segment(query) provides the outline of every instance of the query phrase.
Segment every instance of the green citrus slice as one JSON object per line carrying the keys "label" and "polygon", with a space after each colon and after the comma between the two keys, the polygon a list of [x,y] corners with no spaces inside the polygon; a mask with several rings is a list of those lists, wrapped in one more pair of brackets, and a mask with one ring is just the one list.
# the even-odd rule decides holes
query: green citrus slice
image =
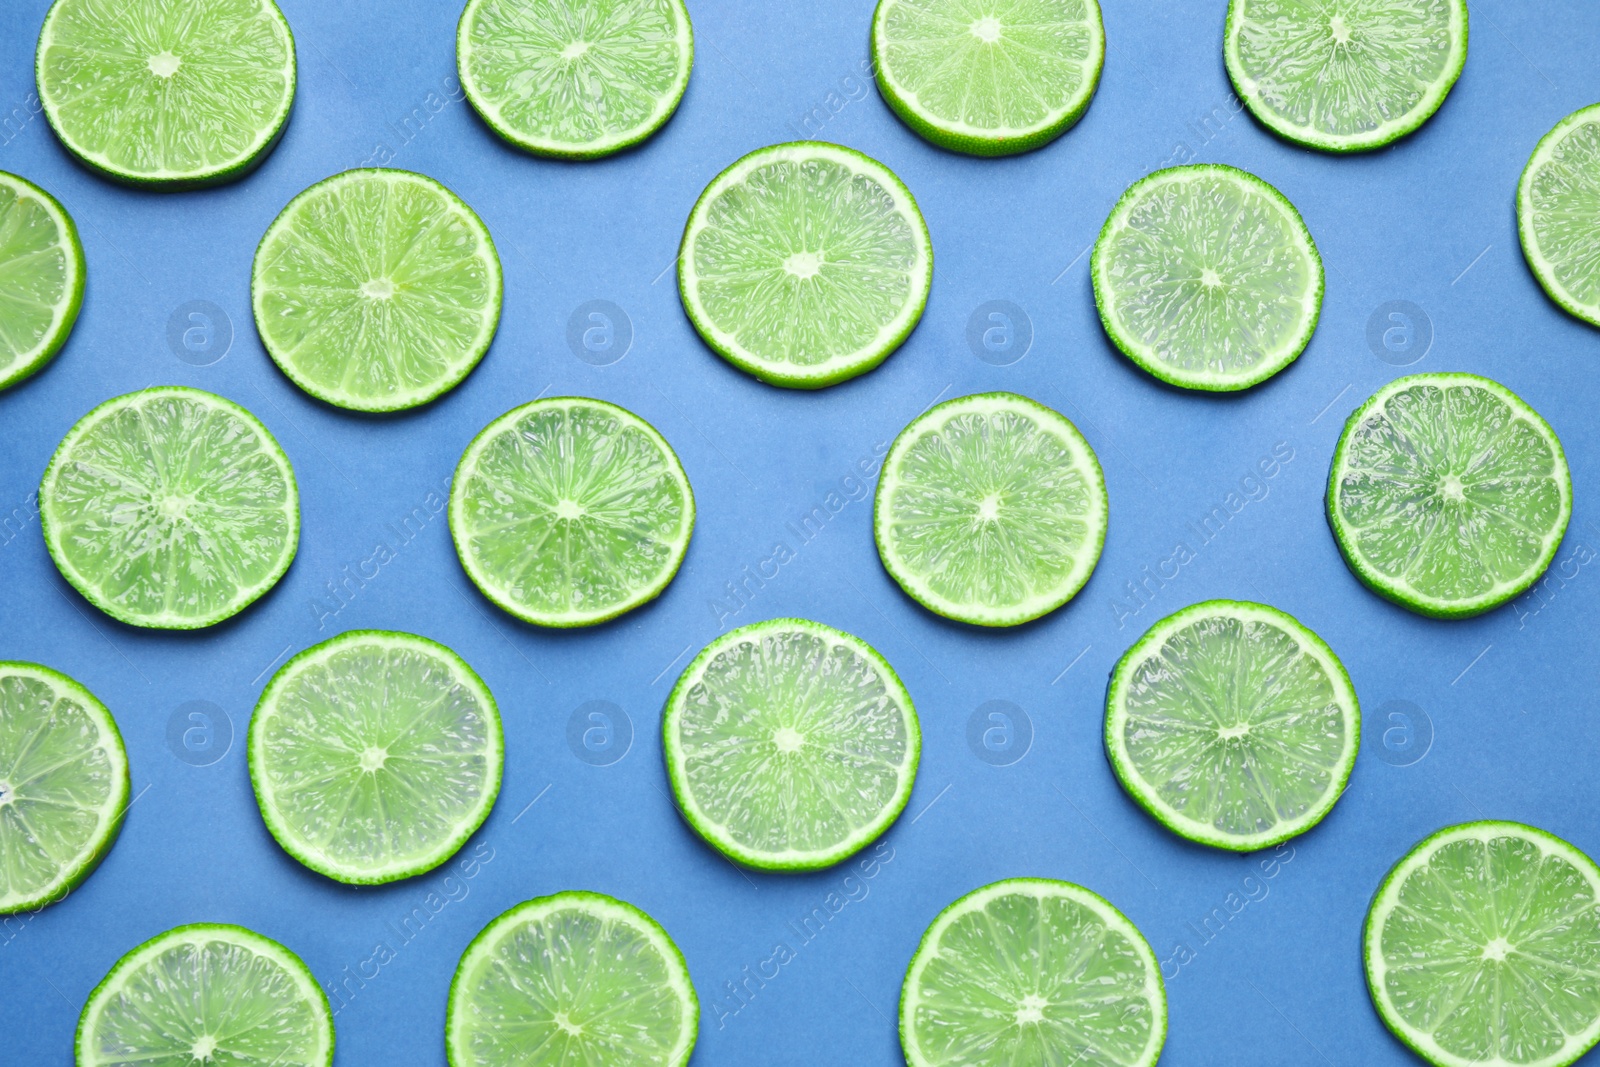
{"label": "green citrus slice", "polygon": [[276,217],[259,244],[252,273],[252,300],[257,327],[269,355],[295,384],[326,403],[358,411],[391,411],[420,406],[453,389],[483,358],[497,330],[502,302],[502,268],[487,228],[471,208],[438,182],[419,174],[391,169],[358,169],[335,175],[304,190]]}
{"label": "green citrus slice", "polygon": [[874,531],[883,566],[910,596],[939,615],[978,625],[1011,626],[1042,616],[1068,602],[1087,581],[1100,556],[1107,527],[1108,502],[1103,474],[1089,443],[1064,416],[1029,399],[1012,393],[985,393],[954,399],[925,412],[902,431],[888,453],[876,493]]}
{"label": "green citrus slice", "polygon": [[664,929],[647,915],[628,903],[594,892],[570,891],[521,903],[492,920],[465,950],[450,987],[446,1023],[446,1047],[450,1067],[560,1067],[582,1064],[640,1067],[681,1067],[689,1062],[698,1032],[699,1005],[684,958]]}
{"label": "green citrus slice", "polygon": [[929,926],[908,968],[901,996],[899,1023],[901,1041],[908,1067],[1011,1067],[1052,1063],[1074,1067],[1154,1067],[1166,1038],[1166,996],[1157,959],[1139,930],[1113,906],[1091,891],[1067,882],[1017,877],[987,885],[950,904]]}
{"label": "green citrus slice", "polygon": [[1280,192],[1257,177],[1225,165],[1202,164],[1161,170],[1133,184],[1114,207],[1095,245],[1090,263],[1096,300],[1106,333],[1123,353],[1150,374],[1170,384],[1195,390],[1228,391],[1245,389],[1272,377],[1299,357],[1317,328],[1324,288],[1323,264],[1300,214]]}
{"label": "green citrus slice", "polygon": [[665,759],[672,787],[686,820],[711,846],[742,865],[769,870],[817,870],[841,862],[884,833],[904,808],[914,784],[921,746],[920,727],[910,696],[889,664],[862,639],[816,622],[778,618],[733,630],[710,643],[685,670],[667,700],[662,727]]}
{"label": "green citrus slice", "polygon": [[1037,148],[1059,137],[1079,121],[1095,94],[1104,60],[1105,38],[1098,0],[879,0],[872,26],[872,52],[879,89],[892,110],[917,133],[939,147],[980,156],[1008,155]]}
{"label": "green citrus slice", "polygon": [[645,141],[673,115],[687,87],[693,60],[693,35],[684,0],[469,0],[457,28],[457,62],[464,93],[489,126],[507,141],[533,153],[560,158],[589,159],[608,155]]}
{"label": "green citrus slice", "polygon": [[193,924],[170,929],[135,948],[122,957],[90,995],[80,1018],[75,1041],[78,1067],[145,1067],[149,1065],[226,1064],[242,1067],[329,1067],[333,1061],[334,1025],[328,1001],[308,968],[295,954],[277,942],[237,925]]}
{"label": "green citrus slice", "polygon": [[46,546],[62,574],[89,602],[123,623],[153,628],[190,629],[213,625],[238,613],[277,583],[294,557],[299,535],[298,492],[289,460],[265,426],[243,408],[221,397],[188,387],[156,387],[108,400],[82,418],[60,443],[44,475],[37,499]]}
{"label": "green citrus slice", "polygon": [[1519,595],[1545,571],[1562,541],[1572,510],[1571,478],[1563,449],[1553,430],[1534,410],[1504,386],[1473,374],[1416,374],[1388,383],[1350,416],[1335,452],[1327,492],[1329,523],[1350,569],[1375,592],[1413,611],[1434,617],[1459,618],[1483,613]]}
{"label": "green citrus slice", "polygon": [[1600,325],[1600,103],[1583,109],[1567,117],[1541,139],[1523,173],[1518,189],[1518,220],[1522,246],[1529,265],[1546,293],[1566,311],[1589,324]]}
{"label": "green citrus slice", "polygon": [[248,750],[251,777],[265,824],[283,848],[303,864],[331,878],[351,884],[379,884],[419,875],[447,861],[483,823],[498,796],[503,764],[502,723],[492,694],[474,671],[451,649],[417,635],[378,631],[351,631],[307,649],[280,668],[263,692],[250,724]]}
{"label": "green citrus slice", "polygon": [[63,207],[45,191],[15,175],[0,171],[0,391],[28,378],[49,362],[66,342],[78,315],[83,297],[86,269],[84,254],[74,223]]}
{"label": "green citrus slice", "polygon": [[873,369],[898,348],[920,320],[932,281],[932,249],[925,223],[909,190],[887,167],[853,150],[820,142],[798,142],[762,148],[743,157],[716,177],[701,195],[688,220],[678,259],[680,293],[686,312],[705,342],[730,363],[773,385],[820,389]]}
{"label": "green citrus slice", "polygon": [[526,621],[549,627],[587,626],[606,621],[656,598],[672,580],[687,551],[696,518],[693,494],[682,466],[667,441],[643,419],[615,405],[587,398],[561,397],[534,401],[500,416],[473,439],[458,465],[450,496],[449,523],[463,568],[485,596],[506,611]]}
{"label": "green citrus slice", "polygon": [[28,663],[0,662],[0,915],[33,910],[61,899],[93,872],[117,838],[128,802],[130,772],[121,736],[109,711],[81,685],[52,669]]}
{"label": "green citrus slice", "polygon": [[1365,924],[1363,952],[1370,995],[1388,1029],[1422,1058],[1440,1067],[1567,1067],[1600,1040],[1600,868],[1577,848],[1539,829],[1511,822],[1482,821],[1445,828],[1420,843],[1391,870],[1373,899]]}
{"label": "green citrus slice", "polygon": [[38,93],[45,115],[65,147],[90,168],[127,183],[183,187],[233,180],[257,167],[277,142],[289,118],[296,87],[295,46],[289,26],[273,0],[196,0],[178,5],[164,0],[56,0],[45,19],[35,55]]}
{"label": "green citrus slice", "polygon": [[1150,815],[1176,834],[1205,845],[1242,852],[1265,848],[1296,836],[1320,822],[1342,794],[1359,750],[1360,716],[1356,693],[1339,659],[1318,636],[1285,613],[1265,605],[1219,600],[1192,605],[1158,622],[1118,661],[1108,690],[1105,733],[1107,755],[1122,786]]}
{"label": "green citrus slice", "polygon": [[1380,148],[1416,130],[1438,110],[1461,73],[1467,56],[1468,12],[1466,0],[1231,0],[1225,34],[1225,64],[1238,94],[1259,121],[1281,137],[1304,146],[1334,152],[1355,152]]}

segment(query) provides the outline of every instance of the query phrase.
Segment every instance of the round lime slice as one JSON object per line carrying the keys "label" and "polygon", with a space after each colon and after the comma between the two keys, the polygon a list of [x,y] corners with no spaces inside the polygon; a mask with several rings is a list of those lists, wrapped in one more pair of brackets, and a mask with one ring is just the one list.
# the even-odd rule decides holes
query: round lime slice
{"label": "round lime slice", "polygon": [[583,627],[609,620],[657,597],[673,579],[688,549],[695,518],[694,496],[683,468],[667,441],[643,419],[615,405],[587,398],[561,397],[534,401],[506,413],[480,432],[468,447],[457,468],[450,497],[449,524],[463,568],[485,596],[506,611],[526,621],[549,627]]}
{"label": "round lime slice", "polygon": [[1239,96],[1263,125],[1292,143],[1333,152],[1355,152],[1380,148],[1416,130],[1438,110],[1461,73],[1467,56],[1468,10],[1466,0],[1318,0],[1317,4],[1288,0],[1231,0],[1225,32],[1225,64]]}
{"label": "round lime slice", "polygon": [[1038,148],[1059,137],[1079,121],[1094,96],[1103,64],[1105,40],[1098,0],[879,0],[872,26],[871,44],[878,85],[889,107],[918,134],[939,147],[980,156],[1003,156]]}
{"label": "round lime slice", "polygon": [[1522,175],[1518,192],[1518,219],[1522,248],[1533,273],[1551,299],[1576,318],[1600,326],[1600,176],[1600,103],[1566,117],[1540,141]]}
{"label": "round lime slice", "polygon": [[701,195],[688,220],[678,259],[680,294],[687,314],[706,343],[732,364],[773,385],[816,389],[847,380],[874,368],[898,348],[920,320],[932,282],[932,248],[925,223],[908,189],[887,167],[853,150],[821,142],[798,142],[767,147],[748,154],[717,176]]}
{"label": "round lime slice", "polygon": [[1387,1027],[1424,1060],[1441,1067],[1562,1067],[1576,1062],[1600,1037],[1600,868],[1577,848],[1539,829],[1511,822],[1482,821],[1445,828],[1419,844],[1391,870],[1373,899],[1365,924],[1363,952],[1370,996]]}
{"label": "round lime slice", "polygon": [[82,302],[86,271],[85,257],[74,223],[63,207],[45,191],[15,175],[0,171],[0,391],[27,379],[47,364],[64,345],[76,321]]}
{"label": "round lime slice", "polygon": [[328,1001],[308,968],[296,955],[277,942],[237,925],[193,924],[171,929],[126,953],[88,997],[75,1035],[78,1067],[133,1067],[137,1065],[226,1064],[242,1067],[329,1067],[333,1061],[334,1025]]}
{"label": "round lime slice", "polygon": [[498,796],[503,764],[502,724],[493,696],[475,672],[452,650],[417,635],[378,631],[351,631],[312,647],[287,662],[266,686],[250,723],[248,751],[251,776],[264,822],[283,848],[304,865],[338,881],[359,885],[391,882],[430,871],[450,858],[483,823]]}
{"label": "round lime slice", "polygon": [[1268,379],[1293,362],[1308,345],[1319,319],[1324,287],[1323,264],[1299,212],[1276,189],[1251,174],[1224,165],[1202,164],[1161,170],[1133,184],[1114,207],[1093,249],[1091,267],[1096,300],[1106,333],[1124,354],[1159,380],[1185,388],[1210,391],[1239,391]]}
{"label": "round lime slice", "polygon": [[81,685],[52,669],[28,663],[0,662],[0,915],[33,910],[61,899],[93,872],[117,838],[128,802],[130,772],[121,736],[109,711]]}
{"label": "round lime slice", "polygon": [[45,115],[65,147],[87,166],[111,178],[133,184],[178,187],[202,185],[240,178],[259,164],[278,141],[289,117],[296,89],[295,46],[288,24],[273,0],[195,0],[177,5],[167,0],[56,0],[45,19],[35,55],[38,93]]}
{"label": "round lime slice", "polygon": [[662,927],[635,906],[600,893],[569,891],[517,904],[489,923],[464,952],[450,988],[446,1022],[446,1049],[451,1067],[561,1067],[583,1064],[641,1067],[683,1067],[690,1059],[698,1033],[699,1004],[682,954]]}
{"label": "round lime slice", "polygon": [[1136,927],[1111,904],[1087,889],[1063,881],[1017,877],[985,886],[953,902],[931,923],[909,965],[902,992],[899,1019],[900,1038],[908,1067],[1013,1067],[1025,1064],[1058,1064],[1073,1067],[1153,1067],[1159,1057],[1167,1030],[1166,996],[1156,956]]}
{"label": "round lime slice", "polygon": [[671,117],[686,90],[693,61],[693,35],[684,0],[469,0],[457,28],[457,62],[464,93],[489,126],[510,143],[538,155],[587,160],[608,155],[645,141]]}
{"label": "round lime slice", "polygon": [[1342,794],[1359,750],[1360,718],[1356,693],[1339,659],[1319,637],[1290,616],[1266,605],[1219,600],[1196,604],[1157,622],[1121,659],[1113,672],[1107,698],[1105,745],[1110,764],[1124,788],[1152,817],[1180,836],[1205,845],[1242,852],[1260,850],[1296,836],[1320,822]]}
{"label": "round lime slice", "polygon": [[1444,619],[1479,615],[1519,595],[1545,571],[1562,541],[1572,510],[1571,478],[1562,446],[1551,428],[1531,407],[1502,385],[1472,374],[1444,373],[1407,376],[1387,384],[1349,417],[1333,459],[1326,499],[1329,523],[1350,569],[1375,592],[1415,612]]}
{"label": "round lime slice", "polygon": [[1009,627],[1041,616],[1067,603],[1087,581],[1100,556],[1107,527],[1108,501],[1103,474],[1089,443],[1064,416],[1025,397],[1010,393],[988,393],[954,399],[926,411],[900,433],[886,457],[876,494],[874,532],[883,566],[910,596],[939,615],[978,625]]}
{"label": "round lime slice", "polygon": [[919,722],[909,695],[888,662],[861,639],[819,623],[796,619],[776,619],[735,629],[711,642],[685,670],[668,698],[662,722],[664,753],[671,784],[685,818],[708,843],[733,860],[753,868],[792,871],[824,868],[844,860],[884,833],[904,808],[914,784],[921,746]]}
{"label": "round lime slice", "polygon": [[190,629],[213,625],[237,614],[271,588],[286,571],[296,552],[299,532],[298,492],[290,462],[268,430],[247,410],[221,397],[188,387],[156,387],[108,400],[82,418],[66,435],[47,468],[37,497],[45,543],[61,574],[90,602],[122,623],[153,628]]}
{"label": "round lime slice", "polygon": [[324,402],[353,410],[379,412],[417,407],[456,387],[483,358],[497,330],[502,302],[502,268],[487,228],[467,204],[430,177],[393,169],[358,169],[337,174],[302,191],[274,220],[257,248],[252,275],[252,300],[257,329],[270,356],[294,383]]}

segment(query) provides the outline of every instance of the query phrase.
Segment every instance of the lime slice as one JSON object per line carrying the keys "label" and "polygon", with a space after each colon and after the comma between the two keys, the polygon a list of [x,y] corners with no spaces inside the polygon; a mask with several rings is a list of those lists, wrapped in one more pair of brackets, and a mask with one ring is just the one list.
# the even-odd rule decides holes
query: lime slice
{"label": "lime slice", "polygon": [[86,270],[84,255],[74,223],[63,207],[49,193],[14,175],[0,171],[0,391],[32,376],[53,358],[65,342],[74,325],[81,306]]}
{"label": "lime slice", "polygon": [[1528,263],[1547,294],[1567,312],[1591,324],[1600,326],[1600,103],[1570,114],[1540,141],[1522,175],[1518,193],[1518,217],[1522,246]]}
{"label": "lime slice", "polygon": [[193,924],[170,929],[126,953],[88,997],[75,1035],[78,1067],[131,1067],[149,1065],[227,1064],[242,1067],[328,1067],[333,1060],[334,1026],[328,1001],[304,962],[281,944],[237,925]]}
{"label": "lime slice", "polygon": [[528,622],[551,627],[589,626],[614,618],[657,597],[673,579],[686,553],[695,522],[695,502],[686,474],[668,442],[643,419],[615,405],[587,398],[561,397],[534,401],[504,414],[479,433],[462,456],[452,487],[448,520],[463,568],[485,596],[504,610]]}
{"label": "lime slice", "polygon": [[658,923],[632,905],[596,892],[570,891],[521,903],[495,918],[465,950],[450,987],[446,1024],[446,1047],[450,1067],[560,1067],[582,1064],[640,1067],[680,1067],[688,1062],[697,1038],[699,1005],[682,953]]}
{"label": "lime slice", "polygon": [[87,166],[111,178],[133,184],[184,187],[234,180],[255,169],[277,142],[289,118],[296,87],[295,46],[289,26],[273,0],[200,0],[176,5],[166,0],[56,0],[45,19],[35,55],[38,93],[45,115],[65,147]]}
{"label": "lime slice", "polygon": [[1516,597],[1543,574],[1563,538],[1572,510],[1571,478],[1562,446],[1551,428],[1531,407],[1502,385],[1472,374],[1418,374],[1397,379],[1378,391],[1348,419],[1334,456],[1327,492],[1329,523],[1350,569],[1375,592],[1415,612],[1444,619],[1478,615]]}
{"label": "lime slice", "polygon": [[1039,617],[1065,604],[1084,586],[1099,559],[1107,527],[1108,500],[1102,471],[1089,444],[1067,418],[1027,398],[1011,393],[986,393],[954,399],[925,412],[902,431],[887,455],[876,494],[874,532],[883,566],[910,596],[939,615],[978,625],[1011,626]]}
{"label": "lime slice", "polygon": [[1276,189],[1253,175],[1224,165],[1204,164],[1161,170],[1131,185],[1114,207],[1096,243],[1090,264],[1096,300],[1106,333],[1126,356],[1158,379],[1179,387],[1210,391],[1239,391],[1268,379],[1293,362],[1308,345],[1319,319],[1324,287],[1324,266],[1300,214]]}
{"label": "lime slice", "polygon": [[268,591],[286,571],[296,552],[299,532],[298,492],[289,460],[265,426],[243,408],[223,398],[195,389],[175,386],[146,389],[107,401],[82,418],[64,437],[44,475],[37,498],[45,543],[60,572],[86,599],[111,616],[130,625],[167,629],[195,629],[232,617]]}
{"label": "lime slice", "polygon": [[1467,56],[1468,10],[1465,0],[1260,0],[1231,0],[1225,34],[1225,63],[1238,94],[1258,120],[1279,136],[1303,146],[1335,152],[1355,152],[1380,148],[1416,130],[1437,111],[1461,73]]}
{"label": "lime slice", "polygon": [[874,368],[898,348],[921,318],[932,281],[932,248],[925,223],[907,187],[883,165],[853,150],[821,142],[798,142],[767,147],[748,154],[717,176],[701,195],[688,220],[678,259],[680,294],[687,313],[705,342],[732,364],[773,385],[816,389],[847,380]]}
{"label": "lime slice", "polygon": [[908,968],[900,1003],[900,1037],[908,1067],[1007,1067],[1050,1063],[1073,1067],[1152,1067],[1158,1060],[1167,1030],[1166,997],[1157,959],[1138,929],[1111,904],[1087,889],[1063,881],[1017,877],[983,887],[950,904],[929,926]]}
{"label": "lime slice", "polygon": [[687,87],[693,60],[693,34],[684,0],[468,0],[457,31],[457,62],[464,93],[489,126],[508,142],[538,155],[587,160],[608,155],[645,141],[673,115]]}
{"label": "lime slice", "polygon": [[822,869],[844,860],[884,833],[904,808],[913,787],[921,748],[920,726],[909,695],[888,662],[861,639],[819,623],[796,619],[776,619],[735,629],[711,642],[684,671],[667,701],[662,724],[665,760],[674,793],[687,821],[710,845],[737,862],[769,871]]}
{"label": "lime slice", "polygon": [[1002,156],[1038,148],[1059,137],[1079,121],[1094,96],[1103,64],[1105,40],[1098,0],[879,0],[872,26],[872,51],[878,85],[889,107],[918,134],[939,147],[980,156]]}
{"label": "lime slice", "polygon": [[498,796],[503,764],[502,723],[492,694],[474,671],[450,649],[417,635],[378,631],[351,631],[307,649],[280,668],[263,692],[250,724],[248,751],[251,776],[264,822],[282,847],[304,865],[335,880],[352,884],[379,884],[419,875],[447,861],[483,823]]}
{"label": "lime slice", "polygon": [[252,299],[256,325],[269,355],[296,385],[329,404],[360,411],[381,412],[417,407],[460,384],[484,356],[497,330],[502,302],[502,268],[487,228],[471,208],[434,179],[402,170],[358,169],[337,174],[302,191],[274,220],[257,248],[252,275]]}
{"label": "lime slice", "polygon": [[1360,719],[1357,695],[1340,661],[1319,637],[1290,616],[1266,605],[1218,600],[1196,604],[1157,622],[1120,660],[1113,673],[1106,701],[1105,746],[1114,771],[1129,795],[1154,818],[1179,836],[1210,846],[1247,853],[1277,844],[1314,827],[1331,809],[1345,788],[1359,749]]}
{"label": "lime slice", "polygon": [[1576,1061],[1600,1039],[1600,868],[1577,848],[1539,829],[1511,822],[1482,821],[1445,828],[1419,844],[1391,870],[1375,895],[1366,919],[1363,951],[1370,995],[1387,1027],[1422,1058],[1441,1067],[1563,1067]]}
{"label": "lime slice", "polygon": [[33,910],[58,901],[90,875],[116,841],[128,802],[130,772],[121,736],[109,711],[81,685],[52,669],[28,663],[0,662],[0,915]]}

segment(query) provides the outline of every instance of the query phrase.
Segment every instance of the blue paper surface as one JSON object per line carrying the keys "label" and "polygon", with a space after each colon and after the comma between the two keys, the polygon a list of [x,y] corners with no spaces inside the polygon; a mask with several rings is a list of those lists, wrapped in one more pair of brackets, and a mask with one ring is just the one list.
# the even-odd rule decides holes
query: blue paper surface
{"label": "blue paper surface", "polygon": [[[1549,303],[1524,265],[1515,232],[1515,183],[1537,140],[1563,116],[1600,98],[1600,7],[1543,0],[1475,0],[1466,72],[1436,117],[1392,149],[1346,159],[1275,141],[1233,99],[1220,56],[1224,0],[1103,0],[1109,50],[1099,93],[1081,124],[1046,150],[997,162],[953,156],[926,145],[892,117],[865,73],[870,2],[693,0],[696,70],[677,116],[642,148],[602,162],[541,162],[504,146],[461,100],[453,62],[457,5],[436,0],[281,0],[298,40],[299,97],[283,142],[242,184],[160,195],[112,186],[71,163],[36,110],[32,54],[46,0],[11,0],[0,9],[0,165],[49,189],[77,219],[89,262],[88,291],[75,333],[51,368],[0,398],[0,658],[41,661],[80,679],[112,709],[127,740],[136,802],[106,863],[62,904],[0,924],[0,1060],[64,1066],[81,1004],[122,952],[173,925],[196,921],[239,922],[289,945],[336,998],[339,1064],[442,1064],[445,994],[461,951],[487,921],[519,900],[574,887],[613,893],[656,916],[684,951],[703,1005],[697,1064],[899,1064],[896,1012],[903,971],[928,921],[959,894],[1008,875],[1063,877],[1101,892],[1134,920],[1166,963],[1172,1066],[1414,1063],[1378,1022],[1364,987],[1358,937],[1370,894],[1395,859],[1437,827],[1487,816],[1533,822],[1600,856],[1594,701],[1600,510],[1590,503],[1600,431],[1599,335]],[[669,802],[657,727],[663,698],[694,652],[727,627],[792,614],[858,633],[892,661],[915,698],[925,737],[920,775],[906,814],[860,864],[796,878],[736,871],[687,829]],[[458,860],[430,875],[382,888],[343,888],[294,863],[264,831],[248,781],[243,738],[252,706],[275,666],[316,641],[358,626],[411,630],[451,645],[486,679],[504,712],[508,762],[498,807]],[[1262,600],[1292,613],[1327,639],[1350,671],[1366,713],[1363,749],[1348,791],[1324,824],[1276,853],[1240,858],[1184,844],[1145,817],[1117,787],[1099,744],[1107,671],[1159,616],[1210,596]],[[295,463],[304,514],[299,556],[278,588],[232,622],[198,633],[141,632],[104,617],[61,580],[42,545],[32,497],[50,453],[71,424],[101,400],[160,382],[227,395],[263,419]],[[704,184],[745,151],[803,135],[846,143],[893,167],[920,201],[935,247],[934,286],[921,327],[879,370],[814,395],[770,388],[732,369],[701,344],[678,305],[673,265],[683,222]],[[443,180],[486,219],[505,265],[505,312],[493,349],[463,385],[428,408],[395,417],[362,417],[320,405],[289,384],[264,354],[250,318],[249,271],[258,237],[291,196],[332,172],[381,160]],[[1345,570],[1322,514],[1322,490],[1343,418],[1379,385],[1404,373],[1467,370],[1503,381],[1545,416],[1566,445],[1576,492],[1572,526],[1542,591],[1471,622],[1430,622],[1378,599]],[[658,602],[598,629],[556,634],[520,624],[480,597],[458,566],[439,504],[462,448],[494,416],[537,395],[596,395],[638,412],[670,439],[694,483],[700,518],[683,570]],[[1027,393],[1077,422],[1106,468],[1112,525],[1097,573],[1073,603],[1036,624],[993,634],[940,620],[907,599],[881,569],[871,537],[870,472],[902,426],[936,399],[996,388]],[[1153,382],[1116,352],[1099,329],[1086,251],[1122,189],[1152,168],[1185,161],[1225,161],[1263,176],[1298,205],[1328,265],[1320,329],[1301,360],[1261,388],[1230,398],[1183,393]],[[592,301],[611,303],[612,349],[583,347]],[[1009,322],[1030,344],[985,349],[984,331]],[[795,555],[771,575],[776,543]]]}

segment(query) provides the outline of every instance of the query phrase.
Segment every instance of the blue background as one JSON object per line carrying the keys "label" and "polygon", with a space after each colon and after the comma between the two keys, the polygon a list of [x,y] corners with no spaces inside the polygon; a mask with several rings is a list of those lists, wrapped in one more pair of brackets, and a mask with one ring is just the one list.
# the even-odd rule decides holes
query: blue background
{"label": "blue background", "polygon": [[[863,74],[872,4],[862,0],[759,4],[693,0],[697,65],[678,115],[642,149],[597,163],[547,163],[505,148],[453,92],[456,3],[283,0],[298,41],[300,89],[288,133],[261,169],[236,186],[161,196],[114,187],[72,164],[33,109],[33,48],[46,0],[10,0],[0,18],[0,165],[48,188],[78,220],[90,270],[77,330],[53,366],[0,400],[0,658],[43,661],[80,679],[114,711],[127,742],[136,797],[119,841],[99,871],[59,906],[0,925],[0,1040],[9,1063],[66,1065],[82,1001],[124,950],[174,924],[205,920],[241,923],[286,943],[340,996],[338,1063],[441,1064],[445,993],[461,950],[485,922],[518,900],[569,888],[600,889],[657,916],[684,951],[704,1005],[697,1064],[897,1064],[896,1007],[903,970],[927,922],[957,895],[1000,877],[1038,874],[1084,883],[1123,908],[1168,963],[1169,1064],[1402,1064],[1410,1058],[1377,1021],[1363,986],[1358,933],[1371,890],[1409,845],[1442,825],[1483,817],[1524,819],[1600,855],[1595,762],[1596,479],[1597,334],[1545,300],[1515,241],[1514,185],[1536,142],[1558,119],[1600,97],[1600,7],[1544,0],[1476,0],[1467,69],[1440,113],[1416,135],[1375,154],[1342,159],[1286,146],[1237,109],[1220,57],[1223,1],[1104,0],[1109,51],[1098,95],[1082,123],[1048,149],[988,162],[935,151],[895,121]],[[916,700],[926,738],[916,793],[871,866],[785,878],[737,871],[697,840],[669,804],[656,727],[663,698],[692,653],[725,628],[780,614],[812,617],[862,635],[893,662]],[[505,718],[507,762],[500,803],[464,855],[490,859],[374,890],[340,887],[295,864],[264,831],[248,782],[242,732],[274,665],[313,643],[355,626],[414,630],[458,649],[495,691]],[[1367,712],[1362,756],[1338,808],[1272,865],[1186,845],[1152,823],[1118,790],[1098,742],[1107,671],[1156,617],[1209,596],[1265,600],[1300,617],[1342,656]],[[304,503],[300,554],[279,587],[234,621],[194,635],[140,631],[105,618],[61,580],[44,551],[31,497],[53,447],[99,401],[158,382],[191,385],[231,397],[260,416],[293,459]],[[813,395],[769,388],[731,369],[702,346],[679,307],[672,267],[684,218],[706,181],[744,151],[805,135],[847,143],[889,164],[917,195],[935,243],[935,279],[924,319],[905,347],[867,377]],[[372,159],[379,148],[458,191],[491,227],[505,268],[505,312],[494,348],[464,385],[426,409],[392,418],[361,417],[318,404],[292,386],[264,356],[251,322],[247,285],[254,245],[280,207],[309,183]],[[1380,601],[1346,572],[1322,518],[1322,486],[1344,416],[1399,373],[1472,370],[1505,382],[1548,418],[1568,448],[1576,494],[1575,518],[1544,593],[1468,622],[1430,622]],[[694,482],[700,520],[682,572],[658,602],[592,631],[553,634],[520,624],[485,602],[459,570],[444,519],[429,507],[474,432],[516,403],[569,392],[606,398],[645,416],[673,443]],[[908,600],[880,569],[870,534],[870,505],[844,481],[934,399],[999,388],[1032,395],[1078,422],[1106,467],[1112,528],[1095,577],[1073,603],[1034,625],[992,634],[941,621]],[[1097,323],[1084,254],[1118,194],[1149,169],[1190,160],[1231,162],[1265,177],[1299,206],[1327,262],[1327,296],[1316,339],[1292,368],[1242,397],[1190,395],[1155,384],[1113,350]],[[632,350],[605,368],[577,359],[566,341],[569,314],[595,298],[620,305],[632,321]],[[967,343],[968,317],[988,300],[1011,300],[1032,320],[1032,350],[1009,367],[981,361]],[[1373,355],[1367,320],[1389,300],[1412,300],[1432,322],[1432,350],[1405,371]],[[232,350],[210,367],[180,361],[168,340],[168,317],[191,300],[212,301],[231,319]],[[232,747],[209,767],[179,760],[167,737],[174,710],[196,699],[217,705],[232,725]],[[589,700],[614,703],[632,724],[631,748],[609,767],[576,758],[568,718]],[[996,699],[1021,707],[1008,760],[996,767],[967,742],[974,710]],[[780,540],[797,555],[741,605],[726,595]],[[1126,590],[1182,543],[1196,555],[1141,605]],[[341,602],[329,592],[382,542],[396,557]],[[845,505],[804,545],[785,528],[837,490]],[[1246,503],[1208,544],[1190,526],[1235,490]],[[794,956],[741,1002],[726,986],[758,972],[781,940]],[[1276,446],[1294,456],[1262,482],[1241,483]],[[807,943],[788,925],[820,906],[830,917]],[[393,928],[417,907],[429,918],[407,942]],[[1194,928],[1214,909],[1231,916],[1207,942]]]}

